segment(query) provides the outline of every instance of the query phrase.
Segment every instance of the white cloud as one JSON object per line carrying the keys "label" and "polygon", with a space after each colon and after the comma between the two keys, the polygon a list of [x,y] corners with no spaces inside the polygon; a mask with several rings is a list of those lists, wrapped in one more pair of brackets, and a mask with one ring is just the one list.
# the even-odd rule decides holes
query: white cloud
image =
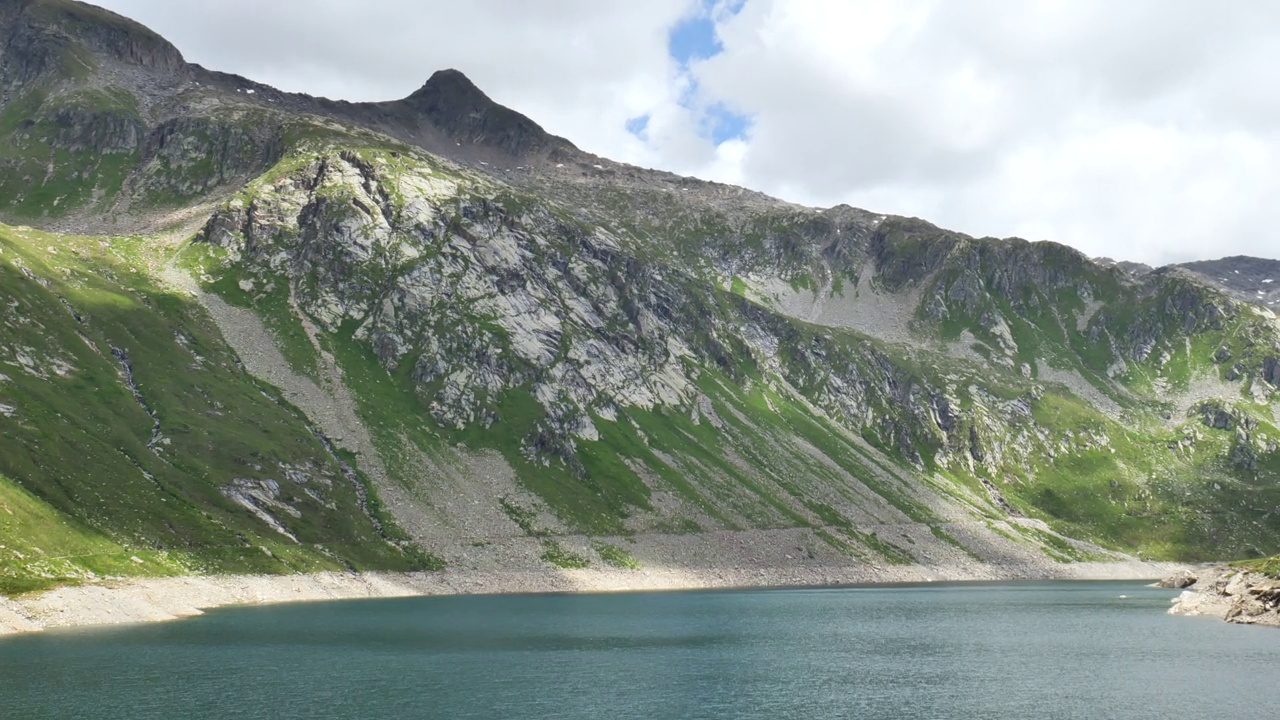
{"label": "white cloud", "polygon": [[916,216],[977,235],[1014,235],[1065,242],[1088,252],[1158,262],[1243,252],[1280,256],[1280,241],[1271,235],[1267,202],[1280,188],[1274,169],[1279,123],[1280,25],[1272,5],[1236,3],[1225,9],[1197,3],[1141,0],[1120,4],[1095,0],[949,3],[936,0],[823,2],[819,0],[750,0],[740,14],[721,21],[723,53],[692,68],[701,90],[753,116],[754,125],[738,167],[708,166],[703,170],[802,202],[824,205],[840,202]]}
{"label": "white cloud", "polygon": [[[405,96],[437,68],[458,67],[491,95],[590,151],[625,161],[734,182],[809,204],[849,203],[877,211],[914,215],[976,235],[1014,235],[1069,243],[1087,252],[1155,262],[1235,254],[1280,255],[1280,241],[1272,234],[1271,207],[1280,187],[1275,163],[1280,157],[1280,6],[1258,0],[1213,5],[1194,0],[970,0],[748,0],[736,14],[721,0],[712,11],[724,51],[683,71],[667,55],[667,35],[673,24],[707,6],[697,0],[551,0],[534,4],[509,1],[315,0],[172,2],[165,0],[101,0],[105,5],[147,23],[177,43],[191,59],[290,89],[359,100]],[[714,146],[701,125],[704,108],[717,103],[753,119],[746,136]],[[648,114],[643,141],[625,130],[627,119]]]}

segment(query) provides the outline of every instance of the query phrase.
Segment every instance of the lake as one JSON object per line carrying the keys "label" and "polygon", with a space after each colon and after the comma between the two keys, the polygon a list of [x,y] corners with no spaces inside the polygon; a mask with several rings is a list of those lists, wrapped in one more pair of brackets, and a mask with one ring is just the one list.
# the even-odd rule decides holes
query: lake
{"label": "lake", "polygon": [[1169,718],[1188,714],[1249,717],[1280,717],[1280,631],[1164,614],[1175,591],[1152,589],[1135,582],[1038,582],[820,589],[573,595],[480,596],[369,600],[221,609],[181,622],[47,632],[0,640],[0,718],[496,718],[806,718]]}

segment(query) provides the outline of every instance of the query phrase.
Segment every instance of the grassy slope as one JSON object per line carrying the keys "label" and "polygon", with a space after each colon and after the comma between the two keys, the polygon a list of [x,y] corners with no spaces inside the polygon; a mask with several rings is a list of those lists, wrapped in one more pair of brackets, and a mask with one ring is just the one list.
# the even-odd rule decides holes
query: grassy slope
{"label": "grassy slope", "polygon": [[[358,567],[397,569],[422,566],[424,557],[407,555],[379,537],[368,520],[355,513],[355,491],[294,409],[248,377],[197,305],[159,288],[137,270],[136,241],[61,237],[0,226],[0,281],[6,305],[0,329],[0,403],[12,409],[0,418],[0,498],[14,514],[13,524],[0,522],[0,543],[18,552],[0,551],[0,574],[11,587],[98,572],[168,573],[176,570],[280,572],[289,570]],[[226,497],[219,489],[238,479],[279,481],[283,500],[302,514],[275,513],[301,544],[275,532]],[[161,440],[151,448],[153,420],[128,389],[112,347],[125,352],[144,403],[159,419]],[[303,471],[310,480],[303,484],[285,481],[285,470]],[[67,557],[68,562],[49,566],[42,557]],[[33,523],[46,529],[33,534]]]}
{"label": "grassy slope", "polygon": [[136,572],[164,574],[186,570],[180,560],[165,553],[134,547],[128,548],[55,508],[8,478],[0,476],[0,594],[11,594],[41,589],[65,580],[94,574],[132,574]]}
{"label": "grassy slope", "polygon": [[[1133,549],[1147,556],[1200,560],[1274,552],[1280,539],[1273,509],[1280,504],[1280,488],[1273,473],[1247,471],[1231,466],[1227,459],[1234,437],[1231,432],[1209,430],[1192,421],[1170,429],[1151,420],[1126,426],[1103,416],[1071,396],[1047,395],[1034,407],[1041,424],[1063,435],[1075,433],[1055,458],[1040,454],[1022,478],[1006,486],[1007,494],[1025,507],[1041,513],[1065,532],[1099,539],[1106,544]],[[1202,437],[1188,449],[1170,448],[1170,444],[1198,431]],[[1082,440],[1091,433],[1103,433],[1110,439],[1106,445],[1092,445]]]}

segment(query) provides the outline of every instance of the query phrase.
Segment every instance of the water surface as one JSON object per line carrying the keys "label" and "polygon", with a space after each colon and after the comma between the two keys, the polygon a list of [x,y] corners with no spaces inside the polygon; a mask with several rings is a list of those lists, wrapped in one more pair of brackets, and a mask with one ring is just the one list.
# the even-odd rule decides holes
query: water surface
{"label": "water surface", "polygon": [[767,591],[414,598],[223,609],[185,621],[119,628],[58,631],[0,640],[0,718],[571,718],[619,720],[634,718],[1166,718],[1207,712],[1217,716],[1280,717],[1280,631],[1165,615],[1172,593],[1131,583],[1059,582]]}

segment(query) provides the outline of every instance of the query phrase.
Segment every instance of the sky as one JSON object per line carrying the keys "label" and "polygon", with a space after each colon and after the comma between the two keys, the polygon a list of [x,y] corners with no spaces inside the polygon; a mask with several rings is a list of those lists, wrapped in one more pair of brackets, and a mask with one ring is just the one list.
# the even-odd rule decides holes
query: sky
{"label": "sky", "polygon": [[385,100],[407,96],[438,68],[460,69],[496,101],[520,111],[583,149],[612,159],[750,187],[794,202],[821,207],[844,203],[878,212],[914,216],[973,235],[1059,241],[1096,255],[1156,264],[1239,254],[1280,257],[1280,236],[1273,218],[1280,190],[1280,3],[1258,0],[1209,3],[1197,0],[623,0],[97,0],[98,4],[145,23],[175,43],[189,60],[288,90],[350,100]]}

